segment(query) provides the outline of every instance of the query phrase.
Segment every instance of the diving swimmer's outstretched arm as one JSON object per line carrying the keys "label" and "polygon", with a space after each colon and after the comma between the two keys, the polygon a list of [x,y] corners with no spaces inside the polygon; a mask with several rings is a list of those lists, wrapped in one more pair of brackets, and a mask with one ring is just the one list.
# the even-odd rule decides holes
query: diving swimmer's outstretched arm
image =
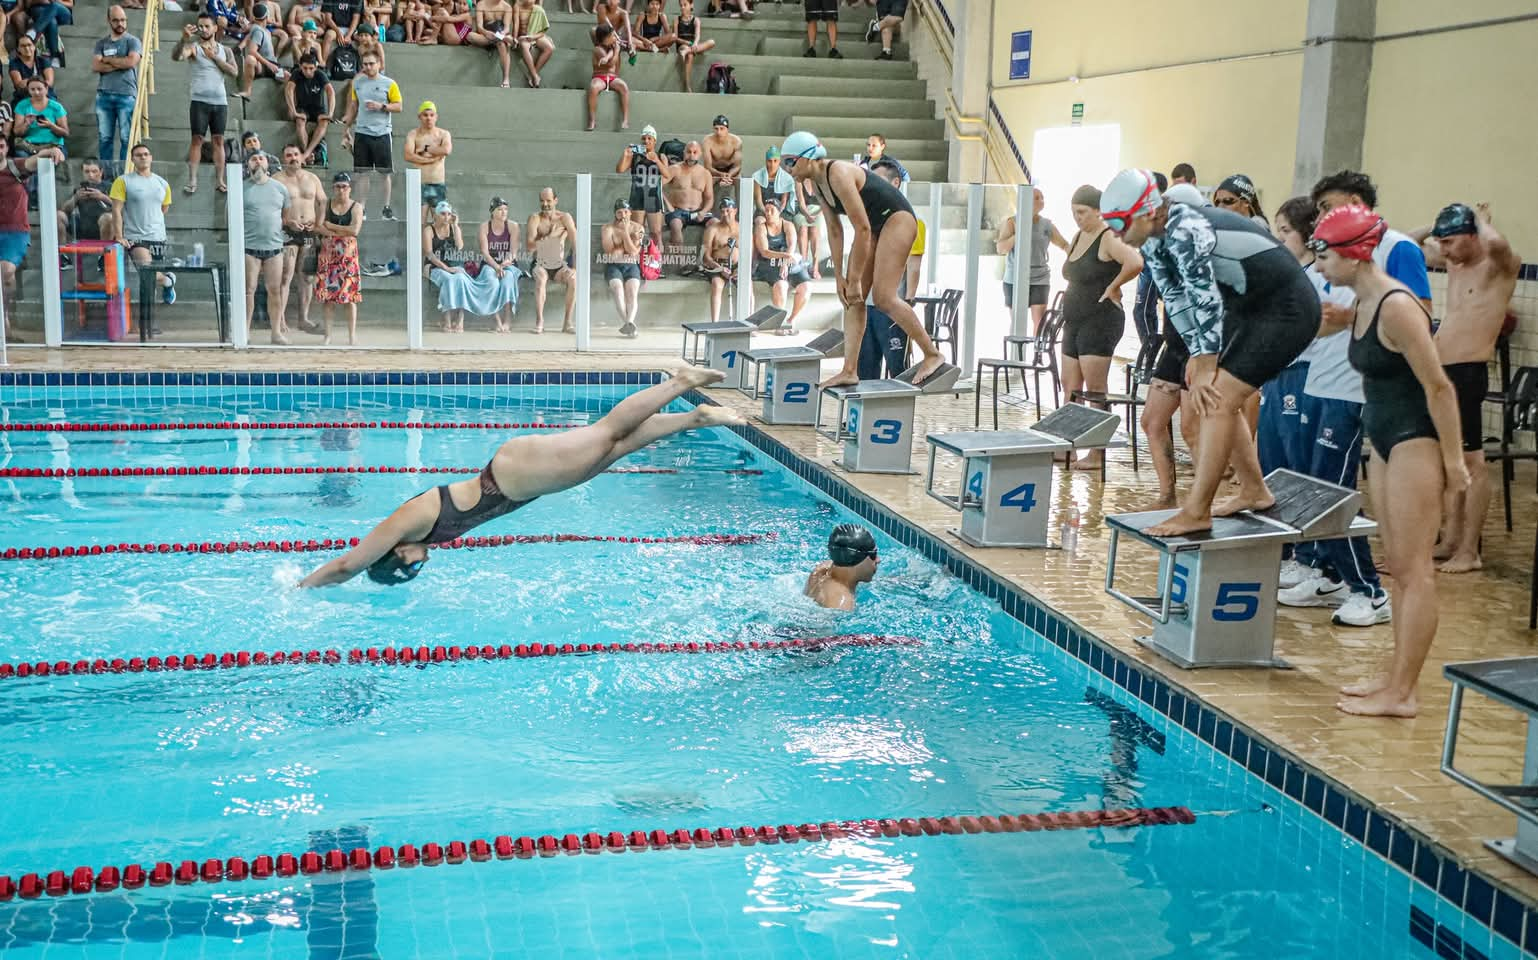
{"label": "diving swimmer's outstretched arm", "polygon": [[301,588],[310,588],[343,583],[353,578],[401,544],[416,544],[430,530],[435,518],[425,495],[419,495],[404,503],[366,535],[356,546],[343,555],[328,562],[313,572],[297,585]]}

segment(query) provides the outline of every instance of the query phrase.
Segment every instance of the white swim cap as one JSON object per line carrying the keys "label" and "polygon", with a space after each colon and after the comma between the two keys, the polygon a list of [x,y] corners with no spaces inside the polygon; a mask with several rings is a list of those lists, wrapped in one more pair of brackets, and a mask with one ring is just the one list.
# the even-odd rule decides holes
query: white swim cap
{"label": "white swim cap", "polygon": [[1122,233],[1126,231],[1135,217],[1152,212],[1159,206],[1162,200],[1155,178],[1149,170],[1132,168],[1119,172],[1102,192],[1100,207],[1102,218],[1113,231]]}
{"label": "white swim cap", "polygon": [[1180,203],[1196,207],[1209,206],[1208,202],[1196,186],[1186,183],[1180,183],[1172,186],[1163,194],[1164,198],[1174,203]]}
{"label": "white swim cap", "polygon": [[806,131],[796,131],[787,137],[781,148],[782,158],[809,159],[824,159],[827,155],[827,151],[814,134]]}

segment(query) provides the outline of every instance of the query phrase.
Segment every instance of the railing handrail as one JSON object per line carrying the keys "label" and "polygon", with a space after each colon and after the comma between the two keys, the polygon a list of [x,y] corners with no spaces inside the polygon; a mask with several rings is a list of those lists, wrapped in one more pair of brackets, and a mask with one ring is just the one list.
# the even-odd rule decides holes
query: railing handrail
{"label": "railing handrail", "polygon": [[137,94],[130,124],[128,147],[130,151],[143,140],[149,139],[149,98],[154,92],[154,52],[159,48],[158,25],[158,15],[163,0],[146,0],[144,26],[140,37],[141,45],[141,58],[137,68]]}

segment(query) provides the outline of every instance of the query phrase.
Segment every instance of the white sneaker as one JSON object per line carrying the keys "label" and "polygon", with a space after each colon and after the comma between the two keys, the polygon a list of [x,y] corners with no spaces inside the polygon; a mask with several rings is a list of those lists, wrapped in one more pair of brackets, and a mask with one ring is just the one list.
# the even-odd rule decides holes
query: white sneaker
{"label": "white sneaker", "polygon": [[1332,580],[1325,576],[1317,574],[1291,588],[1278,591],[1278,601],[1283,605],[1293,607],[1338,607],[1347,600],[1349,591],[1343,582]]}
{"label": "white sneaker", "polygon": [[1294,559],[1289,559],[1281,564],[1279,579],[1279,588],[1284,590],[1292,588],[1305,581],[1318,576],[1318,572],[1313,568]]}
{"label": "white sneaker", "polygon": [[1387,623],[1391,620],[1391,606],[1389,597],[1386,593],[1376,599],[1365,594],[1354,593],[1332,614],[1332,622],[1337,625],[1359,626],[1364,627]]}

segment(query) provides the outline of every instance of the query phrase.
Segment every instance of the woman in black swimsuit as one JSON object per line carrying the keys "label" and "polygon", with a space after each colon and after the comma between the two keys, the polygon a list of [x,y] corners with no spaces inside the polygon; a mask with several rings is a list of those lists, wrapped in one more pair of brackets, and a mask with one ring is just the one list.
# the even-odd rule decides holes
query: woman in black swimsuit
{"label": "woman in black swimsuit", "polygon": [[[918,387],[947,365],[913,310],[898,292],[917,233],[917,219],[907,199],[888,182],[850,162],[827,160],[827,151],[814,134],[802,131],[789,135],[782,148],[782,164],[797,181],[808,181],[835,215],[827,218],[829,242],[840,298],[845,307],[844,324],[845,363],[841,371],[818,386],[822,388],[858,383],[858,360],[866,322],[865,304],[868,293],[874,306],[887,314],[922,352],[911,382]],[[838,213],[848,218],[855,234],[847,265],[843,261],[843,227]]]}
{"label": "woman in black swimsuit", "polygon": [[541,496],[561,492],[587,482],[621,458],[667,436],[687,430],[741,424],[743,418],[727,408],[702,404],[689,413],[664,414],[659,411],[690,391],[724,378],[721,373],[688,365],[665,382],[630,395],[594,424],[566,431],[514,437],[503,444],[477,478],[444,485],[407,500],[344,555],[325,564],[303,580],[299,587],[315,587],[345,582],[365,570],[374,581],[392,586],[414,578],[428,557],[428,547],[456,539],[477,526],[514,511]]}
{"label": "woman in black swimsuit", "polygon": [[1417,712],[1417,682],[1437,629],[1436,571],[1433,556],[1444,495],[1466,489],[1470,480],[1463,459],[1459,418],[1454,390],[1442,368],[1430,328],[1430,318],[1414,294],[1375,263],[1371,256],[1387,229],[1385,221],[1363,205],[1351,205],[1330,210],[1316,225],[1309,246],[1317,255],[1316,264],[1330,284],[1352,288],[1356,294],[1356,314],[1349,347],[1350,363],[1362,372],[1365,401],[1363,421],[1372,449],[1369,488],[1394,585],[1394,652],[1386,669],[1377,677],[1341,688],[1346,697],[1337,704],[1342,711],[1359,715],[1413,717]]}
{"label": "woman in black swimsuit", "polygon": [[693,0],[680,0],[680,12],[675,22],[676,47],[674,48],[679,60],[685,92],[692,93],[692,70],[695,56],[713,49],[716,45],[714,39],[702,39],[699,19],[695,17]]}

